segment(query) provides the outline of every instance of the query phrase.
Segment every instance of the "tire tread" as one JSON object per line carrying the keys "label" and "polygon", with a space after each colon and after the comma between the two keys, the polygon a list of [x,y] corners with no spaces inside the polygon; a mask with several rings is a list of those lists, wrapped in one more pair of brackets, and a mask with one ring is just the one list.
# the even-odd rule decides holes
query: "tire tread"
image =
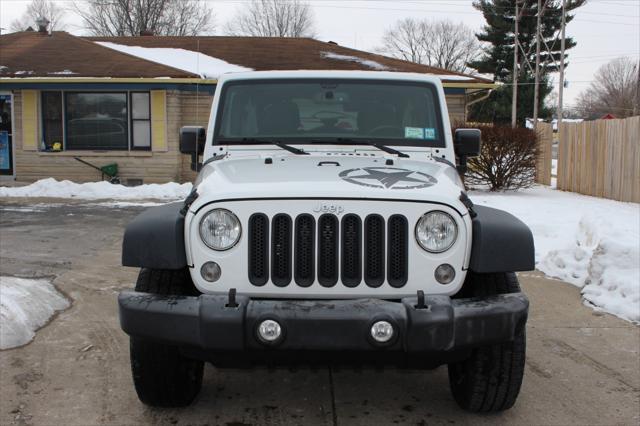
{"label": "tire tread", "polygon": [[[201,389],[204,366],[202,361],[190,359],[183,356],[178,347],[167,345],[138,338],[130,337],[130,354],[133,379],[135,388],[140,400],[147,405],[163,407],[175,407],[188,406],[195,398]],[[193,285],[187,269],[181,270],[157,270],[145,268],[141,270],[135,287],[135,291],[164,295],[198,295],[197,291]]]}
{"label": "tire tread", "polygon": [[[501,411],[511,408],[517,399],[523,378],[525,361],[526,338],[524,331],[515,337],[514,341],[474,349],[470,357],[463,361],[449,365],[449,374],[451,389],[454,398],[462,408],[474,412],[494,412]],[[485,297],[496,294],[519,292],[520,288],[516,275],[512,273],[476,274],[470,272],[465,283],[465,296]]]}

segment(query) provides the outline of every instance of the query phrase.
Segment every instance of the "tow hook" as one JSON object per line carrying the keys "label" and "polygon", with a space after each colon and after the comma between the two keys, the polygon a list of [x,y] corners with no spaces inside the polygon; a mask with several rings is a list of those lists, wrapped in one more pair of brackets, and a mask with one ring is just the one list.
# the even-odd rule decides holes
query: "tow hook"
{"label": "tow hook", "polygon": [[415,305],[415,309],[428,309],[428,307],[425,303],[425,298],[424,291],[418,289],[417,294],[417,304]]}
{"label": "tow hook", "polygon": [[228,296],[228,302],[225,306],[225,307],[230,308],[237,308],[239,305],[236,300],[236,289],[232,287],[229,291]]}

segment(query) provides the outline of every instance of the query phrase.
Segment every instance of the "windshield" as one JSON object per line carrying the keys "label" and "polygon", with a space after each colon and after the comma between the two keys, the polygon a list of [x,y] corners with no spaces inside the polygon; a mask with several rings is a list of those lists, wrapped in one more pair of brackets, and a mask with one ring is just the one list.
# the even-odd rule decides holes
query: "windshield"
{"label": "windshield", "polygon": [[414,146],[437,147],[445,146],[437,92],[434,85],[427,83],[384,80],[323,80],[300,79],[282,80],[273,79],[269,80],[249,80],[225,83],[222,90],[213,144],[245,143],[249,144],[260,139],[281,141],[291,143],[316,143],[362,139],[377,143]]}

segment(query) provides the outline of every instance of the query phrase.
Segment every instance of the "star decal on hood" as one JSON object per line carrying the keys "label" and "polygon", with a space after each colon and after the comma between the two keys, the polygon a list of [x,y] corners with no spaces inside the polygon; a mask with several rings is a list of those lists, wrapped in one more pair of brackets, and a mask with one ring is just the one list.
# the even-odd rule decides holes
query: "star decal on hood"
{"label": "star decal on hood", "polygon": [[346,170],[340,173],[339,177],[350,183],[370,187],[392,189],[415,189],[428,187],[433,185],[438,182],[434,177],[421,172],[405,169],[385,167],[366,167]]}

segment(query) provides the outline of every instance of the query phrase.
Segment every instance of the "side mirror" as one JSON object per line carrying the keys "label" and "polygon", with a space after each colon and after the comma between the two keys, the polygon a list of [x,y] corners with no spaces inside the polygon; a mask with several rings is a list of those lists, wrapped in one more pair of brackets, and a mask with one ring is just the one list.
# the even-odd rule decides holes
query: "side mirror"
{"label": "side mirror", "polygon": [[199,155],[203,153],[206,139],[206,132],[204,128],[199,126],[184,126],[180,129],[179,146],[180,153],[191,155],[191,169],[196,172],[199,171]]}
{"label": "side mirror", "polygon": [[454,150],[456,155],[460,157],[474,157],[480,155],[481,147],[481,131],[477,129],[458,129],[455,131],[454,142]]}
{"label": "side mirror", "polygon": [[456,129],[454,137],[454,150],[458,159],[456,167],[459,173],[464,174],[467,170],[467,161],[468,157],[474,157],[480,155],[481,149],[481,131],[478,129]]}
{"label": "side mirror", "polygon": [[185,126],[180,128],[179,146],[180,152],[184,154],[203,154],[206,137],[206,132],[203,127],[195,126]]}

